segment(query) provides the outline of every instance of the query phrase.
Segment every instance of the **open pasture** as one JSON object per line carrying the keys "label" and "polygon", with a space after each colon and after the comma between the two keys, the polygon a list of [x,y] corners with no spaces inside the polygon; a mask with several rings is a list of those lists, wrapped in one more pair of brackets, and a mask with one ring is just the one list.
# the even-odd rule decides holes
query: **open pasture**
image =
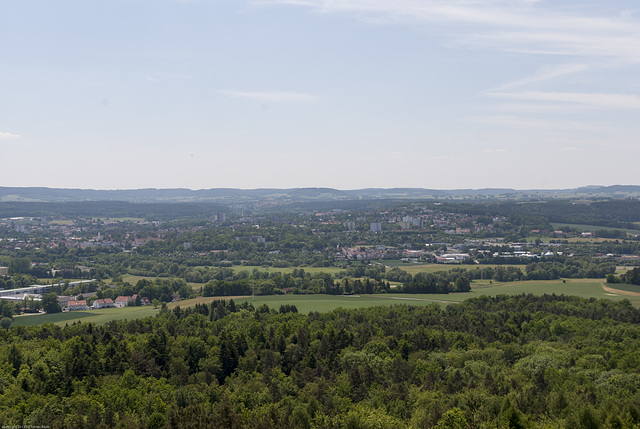
{"label": "open pasture", "polygon": [[254,306],[266,304],[277,310],[281,304],[294,304],[300,313],[307,313],[311,311],[330,311],[338,307],[347,308],[356,308],[377,305],[393,305],[397,304],[420,305],[427,305],[433,303],[444,305],[461,302],[467,299],[480,296],[513,295],[526,294],[531,293],[537,295],[550,294],[579,296],[585,298],[620,300],[629,299],[635,307],[640,307],[640,297],[630,296],[608,292],[602,289],[602,281],[598,279],[579,279],[575,280],[567,280],[564,284],[562,280],[544,281],[529,281],[494,284],[481,283],[472,285],[472,291],[465,293],[439,294],[386,294],[341,296],[319,295],[297,295],[257,296],[253,298],[238,299],[237,301],[250,300]]}
{"label": "open pasture", "polygon": [[[618,290],[622,292],[628,292],[640,294],[640,286],[638,285],[629,284],[611,283],[605,283],[605,285],[609,288],[614,290]],[[627,296],[630,298],[633,296]]]}
{"label": "open pasture", "polygon": [[105,223],[113,223],[128,222],[132,222],[136,223],[145,222],[146,220],[145,218],[133,217],[97,217],[92,219],[96,221],[101,221]]}
{"label": "open pasture", "polygon": [[618,275],[626,273],[626,272],[635,268],[637,268],[638,267],[630,266],[616,266],[616,269],[615,274]]}
{"label": "open pasture", "polygon": [[556,229],[556,230],[560,230],[564,227],[568,227],[579,230],[583,232],[593,232],[601,230],[612,230],[624,232],[634,235],[640,234],[640,230],[634,229],[623,228],[611,227],[600,226],[594,225],[578,224],[562,223],[557,223],[553,222],[555,223],[551,223],[552,227]]}
{"label": "open pasture", "polygon": [[14,317],[13,326],[28,326],[46,323],[53,323],[60,326],[77,322],[87,323],[91,322],[100,325],[115,320],[130,320],[142,318],[156,314],[159,310],[151,306],[143,306],[139,307],[109,308],[105,309],[67,312],[49,314],[29,315]]}

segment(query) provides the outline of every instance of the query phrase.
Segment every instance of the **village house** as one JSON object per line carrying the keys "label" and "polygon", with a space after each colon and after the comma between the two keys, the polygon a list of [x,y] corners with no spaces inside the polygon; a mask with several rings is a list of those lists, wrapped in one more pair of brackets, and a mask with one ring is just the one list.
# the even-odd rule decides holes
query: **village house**
{"label": "village house", "polygon": [[128,302],[132,300],[131,297],[125,296],[119,296],[115,299],[114,304],[114,306],[118,308],[126,307],[128,304]]}
{"label": "village house", "polygon": [[72,296],[58,296],[57,299],[58,303],[60,304],[62,308],[68,308],[68,304],[69,302],[77,300],[76,297]]}
{"label": "village house", "polygon": [[88,310],[88,308],[86,300],[76,300],[74,301],[69,301],[67,305],[68,309],[68,311],[87,310]]}
{"label": "village house", "polygon": [[99,299],[95,300],[93,304],[93,308],[96,309],[107,308],[114,307],[115,305],[112,299],[108,298],[104,298],[106,299]]}

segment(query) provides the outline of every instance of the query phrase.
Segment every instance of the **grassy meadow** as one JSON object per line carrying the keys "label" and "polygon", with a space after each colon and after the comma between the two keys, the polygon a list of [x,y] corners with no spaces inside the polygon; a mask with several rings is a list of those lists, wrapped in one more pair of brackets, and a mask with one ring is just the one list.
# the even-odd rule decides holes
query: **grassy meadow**
{"label": "grassy meadow", "polygon": [[608,227],[593,225],[580,224],[560,223],[551,223],[552,227],[556,229],[556,230],[560,230],[564,227],[568,227],[579,230],[583,232],[594,232],[600,230],[612,230],[624,232],[634,235],[640,234],[640,230],[634,229],[621,228],[613,227]]}
{"label": "grassy meadow", "polygon": [[[545,281],[528,281],[496,284],[492,284],[476,282],[472,283],[472,291],[465,293],[439,294],[395,294],[359,295],[343,296],[309,295],[259,296],[253,298],[237,299],[238,303],[248,299],[254,306],[266,304],[276,309],[282,304],[295,304],[301,314],[311,311],[326,312],[339,307],[346,308],[355,308],[376,305],[393,305],[397,304],[426,305],[433,303],[444,305],[461,302],[467,299],[480,296],[512,295],[531,293],[537,295],[550,294],[579,296],[585,298],[608,299],[617,301],[627,299],[636,307],[640,307],[640,296],[631,296],[607,292],[602,287],[602,280],[594,279],[572,279],[563,284],[563,280]],[[608,285],[614,289],[617,285]]]}
{"label": "grassy meadow", "polygon": [[622,266],[616,266],[615,275],[618,275],[623,274],[632,269],[636,267]]}
{"label": "grassy meadow", "polygon": [[60,326],[77,322],[87,323],[91,322],[100,325],[113,320],[132,320],[154,315],[159,311],[152,306],[112,308],[105,309],[67,312],[48,314],[26,315],[14,317],[13,326],[28,326],[45,323],[53,323]]}

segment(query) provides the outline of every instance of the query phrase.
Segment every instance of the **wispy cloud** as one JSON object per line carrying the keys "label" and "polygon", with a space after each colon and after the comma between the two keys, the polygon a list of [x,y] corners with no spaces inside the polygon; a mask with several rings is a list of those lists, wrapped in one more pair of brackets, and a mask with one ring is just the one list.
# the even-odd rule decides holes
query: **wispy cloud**
{"label": "wispy cloud", "polygon": [[542,68],[537,72],[533,74],[517,80],[501,85],[490,90],[487,92],[495,92],[533,83],[544,81],[558,77],[580,72],[589,68],[586,64],[562,64],[564,65],[546,66]]}
{"label": "wispy cloud", "polygon": [[591,16],[584,14],[585,9],[565,7],[557,8],[549,6],[552,2],[517,0],[345,0],[338,1],[321,0],[255,0],[253,4],[273,4],[303,6],[321,13],[348,13],[359,19],[390,22],[409,21],[447,24],[446,31],[452,44],[474,48],[556,55],[609,57],[632,62],[640,62],[640,21],[631,14],[613,14],[607,17],[600,12]]}
{"label": "wispy cloud", "polygon": [[495,125],[493,126],[537,129],[560,130],[587,131],[604,131],[601,127],[580,121],[562,120],[553,120],[530,118],[526,118],[508,115],[496,115],[492,116],[476,116],[465,118],[468,122],[485,125]]}
{"label": "wispy cloud", "polygon": [[631,94],[614,94],[592,93],[545,92],[537,91],[527,91],[516,93],[487,93],[493,97],[532,101],[550,102],[571,103],[581,105],[586,105],[600,108],[635,109],[640,109],[640,99],[637,95]]}
{"label": "wispy cloud", "polygon": [[7,139],[14,139],[19,138],[22,136],[20,135],[7,132],[0,132],[0,140]]}
{"label": "wispy cloud", "polygon": [[584,111],[596,109],[594,106],[582,105],[563,103],[541,102],[521,102],[517,103],[498,103],[490,107],[490,111],[507,112],[510,114],[522,113],[531,114],[564,114],[569,112],[574,113],[580,111]]}
{"label": "wispy cloud", "polygon": [[263,102],[307,102],[317,100],[317,97],[313,95],[304,93],[288,92],[250,92],[234,91],[222,90],[217,92],[225,96],[234,97],[232,98],[248,99]]}
{"label": "wispy cloud", "polygon": [[457,44],[477,49],[499,50],[501,51],[559,56],[606,58],[610,61],[626,63],[640,63],[640,38],[637,33],[640,32],[640,26],[624,29],[600,28],[596,25],[594,29],[588,30],[588,21],[584,21],[584,28],[576,28],[574,32],[569,29],[562,30],[543,26],[537,29],[525,30],[494,31],[483,33],[476,33],[457,39]]}

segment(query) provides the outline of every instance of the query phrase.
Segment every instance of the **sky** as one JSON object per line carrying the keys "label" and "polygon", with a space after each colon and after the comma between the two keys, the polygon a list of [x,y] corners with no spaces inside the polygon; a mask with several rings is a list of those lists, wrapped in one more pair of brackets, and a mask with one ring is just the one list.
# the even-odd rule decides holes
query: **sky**
{"label": "sky", "polygon": [[266,188],[329,187],[340,189],[411,187],[442,189],[480,188],[555,189],[593,185],[640,184],[640,4],[635,0],[217,0],[0,0],[0,186],[34,186],[104,189],[173,188]]}

